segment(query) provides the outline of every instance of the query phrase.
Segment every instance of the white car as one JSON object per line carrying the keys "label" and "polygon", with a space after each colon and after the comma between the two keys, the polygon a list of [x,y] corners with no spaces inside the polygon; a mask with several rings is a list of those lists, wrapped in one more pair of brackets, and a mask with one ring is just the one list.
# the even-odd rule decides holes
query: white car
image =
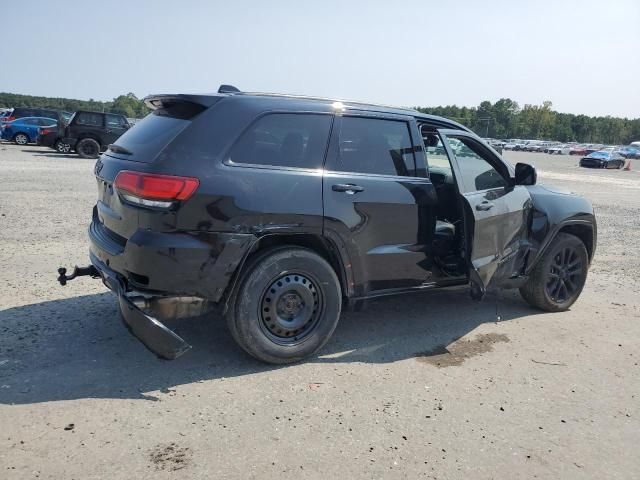
{"label": "white car", "polygon": [[568,155],[571,149],[571,146],[567,145],[555,145],[557,146],[550,147],[548,148],[548,152],[549,154],[553,154]]}

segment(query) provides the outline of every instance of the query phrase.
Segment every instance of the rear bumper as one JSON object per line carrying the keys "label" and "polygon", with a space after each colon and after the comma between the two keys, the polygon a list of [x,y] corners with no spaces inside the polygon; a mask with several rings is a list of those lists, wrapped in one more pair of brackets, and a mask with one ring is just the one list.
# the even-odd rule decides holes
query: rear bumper
{"label": "rear bumper", "polygon": [[40,146],[53,147],[56,141],[57,137],[58,136],[52,135],[39,135],[38,134],[36,143]]}
{"label": "rear bumper", "polygon": [[106,229],[95,216],[89,230],[91,262],[100,270],[99,262],[116,274],[125,290],[145,291],[151,294],[199,297],[217,303],[222,297],[234,273],[247,254],[256,237],[251,234],[219,233],[162,233],[138,230],[127,240]]}
{"label": "rear bumper", "polygon": [[97,259],[94,255],[90,255],[91,261],[99,273],[105,285],[117,294],[122,318],[129,331],[141,341],[149,350],[163,359],[172,360],[187,352],[192,347],[180,337],[154,317],[143,312],[134,302],[132,297],[127,296],[125,282],[122,276],[113,271]]}

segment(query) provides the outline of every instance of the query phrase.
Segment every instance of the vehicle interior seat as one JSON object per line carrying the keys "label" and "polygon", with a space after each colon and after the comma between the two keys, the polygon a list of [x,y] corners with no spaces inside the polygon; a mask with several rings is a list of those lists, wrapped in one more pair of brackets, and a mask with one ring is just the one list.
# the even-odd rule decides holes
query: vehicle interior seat
{"label": "vehicle interior seat", "polygon": [[435,233],[433,241],[433,254],[439,257],[444,257],[450,254],[454,251],[456,236],[456,230],[454,224],[441,220],[437,220],[436,223]]}

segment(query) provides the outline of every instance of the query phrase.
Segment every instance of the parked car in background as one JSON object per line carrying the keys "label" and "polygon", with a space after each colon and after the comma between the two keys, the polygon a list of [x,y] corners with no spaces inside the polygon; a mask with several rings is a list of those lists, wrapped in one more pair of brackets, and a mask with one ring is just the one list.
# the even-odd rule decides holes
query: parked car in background
{"label": "parked car in background", "polygon": [[640,159],[640,145],[636,147],[632,146],[627,146],[621,147],[618,151],[622,156],[628,159]]}
{"label": "parked car in background", "polygon": [[547,149],[547,153],[552,155],[555,154],[567,155],[571,152],[572,147],[568,145],[554,145],[556,146],[552,146]]}
{"label": "parked car in background", "polygon": [[496,139],[490,138],[484,138],[484,141],[493,148],[499,153],[502,154],[504,148],[505,142]]}
{"label": "parked car in background", "polygon": [[507,142],[506,142],[503,148],[506,150],[511,150],[518,151],[522,150],[526,143],[526,141],[519,139],[511,139]]}
{"label": "parked car in background", "polygon": [[2,123],[0,137],[5,140],[12,141],[19,145],[25,145],[29,143],[36,143],[39,127],[49,126],[56,127],[56,120],[52,118],[36,117],[24,117],[13,121],[4,123]]}
{"label": "parked car in background", "polygon": [[62,143],[62,138],[66,124],[61,121],[54,125],[40,127],[37,136],[36,143],[40,146],[50,147],[61,153],[70,153],[70,145]]}
{"label": "parked car in background", "polygon": [[616,169],[620,169],[624,167],[625,163],[624,157],[615,151],[610,149],[606,150],[600,150],[589,154],[581,159],[579,163],[580,167],[593,168]]}
{"label": "parked car in background", "polygon": [[26,117],[34,117],[51,118],[56,120],[68,121],[72,114],[70,112],[54,109],[23,107],[16,107],[9,115],[0,119],[1,121],[9,122]]}
{"label": "parked car in background", "polygon": [[569,150],[570,155],[587,155],[587,148],[585,145],[579,144],[581,145],[575,145]]}
{"label": "parked car in background", "polygon": [[115,142],[118,138],[131,127],[127,120],[123,115],[104,113],[100,112],[78,111],[73,115],[65,129],[63,138],[60,141],[62,145],[68,145],[70,150],[75,150],[82,158],[95,158],[111,144]]}
{"label": "parked car in background", "polygon": [[82,275],[98,277],[118,295],[121,314],[131,332],[156,354],[173,360],[191,347],[161,322],[204,312],[216,304],[225,315],[231,335],[246,352],[263,361],[278,364],[298,361],[318,351],[334,333],[342,308],[361,305],[365,299],[442,287],[470,285],[471,296],[480,300],[488,287],[519,288],[524,299],[539,309],[556,312],[567,310],[581,294],[597,242],[596,223],[591,203],[577,195],[536,184],[536,168],[521,162],[512,167],[467,128],[450,120],[405,109],[284,95],[239,94],[236,88],[226,86],[213,95],[157,95],[144,99],[153,112],[109,147],[94,166],[98,196],[89,230],[91,264],[67,276],[64,267],[58,271],[60,284]]}

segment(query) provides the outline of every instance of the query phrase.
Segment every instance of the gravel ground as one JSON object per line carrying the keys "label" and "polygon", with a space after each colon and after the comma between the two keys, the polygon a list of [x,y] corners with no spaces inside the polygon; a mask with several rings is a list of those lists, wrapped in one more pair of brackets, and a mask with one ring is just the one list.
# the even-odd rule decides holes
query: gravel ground
{"label": "gravel ground", "polygon": [[598,249],[585,291],[570,311],[558,314],[541,313],[526,306],[515,291],[491,295],[478,305],[464,292],[444,291],[376,301],[364,312],[343,314],[335,335],[316,360],[277,369],[251,360],[233,343],[220,318],[182,321],[176,328],[195,348],[174,363],[158,360],[130,336],[118,318],[115,298],[97,281],[82,278],[62,288],[55,283],[57,265],[87,264],[86,230],[95,196],[92,161],[55,154],[51,150],[0,144],[0,438],[0,479],[62,478],[245,478],[443,478],[587,478],[630,479],[640,477],[640,366],[640,280],[640,174],[634,172],[577,169],[574,157],[506,152],[508,160],[536,163],[540,181],[570,188],[590,198],[596,207],[599,225]]}

